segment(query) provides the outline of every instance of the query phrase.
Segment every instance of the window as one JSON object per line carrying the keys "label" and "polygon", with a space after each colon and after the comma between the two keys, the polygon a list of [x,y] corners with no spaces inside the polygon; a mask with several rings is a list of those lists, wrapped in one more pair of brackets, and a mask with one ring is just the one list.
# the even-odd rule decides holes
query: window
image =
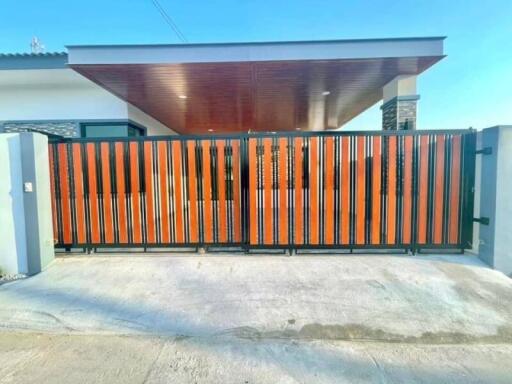
{"label": "window", "polygon": [[140,126],[128,121],[124,122],[110,122],[84,122],[80,124],[81,130],[81,137],[93,138],[114,137],[122,137],[145,136],[146,131],[144,127]]}

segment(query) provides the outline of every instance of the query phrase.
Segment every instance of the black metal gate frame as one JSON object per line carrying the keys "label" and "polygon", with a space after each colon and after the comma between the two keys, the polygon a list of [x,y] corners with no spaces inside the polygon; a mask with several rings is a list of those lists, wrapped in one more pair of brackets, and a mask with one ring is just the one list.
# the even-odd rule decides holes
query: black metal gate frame
{"label": "black metal gate frame", "polygon": [[[246,252],[266,250],[279,250],[291,253],[303,250],[314,250],[320,252],[333,253],[339,251],[343,253],[355,253],[410,252],[414,253],[451,250],[463,252],[472,247],[475,170],[476,140],[476,131],[472,129],[453,129],[449,130],[382,131],[358,131],[342,132],[334,131],[312,132],[279,132],[251,134],[226,134],[162,136],[126,137],[94,138],[50,139],[50,145],[61,143],[80,143],[168,141],[239,139],[240,143],[241,220],[241,242],[220,244],[200,242],[194,243],[174,243],[170,244],[154,243],[120,244],[87,243],[55,244],[56,248],[60,248],[69,251],[73,249],[82,249],[89,252],[93,250],[104,249],[120,250],[133,249],[147,251],[155,249],[183,249],[188,248],[196,251],[201,248],[213,251],[226,249],[233,250],[237,249]],[[461,147],[462,151],[460,197],[462,201],[460,219],[460,242],[456,244],[435,244],[431,242],[419,244],[415,243],[409,244],[337,244],[330,245],[322,244],[313,245],[309,244],[291,244],[253,245],[249,244],[249,233],[250,221],[248,205],[249,195],[248,175],[249,163],[247,145],[249,138],[294,138],[362,136],[370,137],[409,136],[417,137],[423,135],[462,135],[463,142]],[[413,197],[417,195],[417,182],[418,152],[415,148],[413,160]],[[56,160],[54,166],[58,167]]]}

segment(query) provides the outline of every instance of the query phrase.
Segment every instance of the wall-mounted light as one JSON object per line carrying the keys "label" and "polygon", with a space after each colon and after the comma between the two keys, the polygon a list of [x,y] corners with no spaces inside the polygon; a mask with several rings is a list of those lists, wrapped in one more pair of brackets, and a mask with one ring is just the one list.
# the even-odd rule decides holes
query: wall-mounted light
{"label": "wall-mounted light", "polygon": [[179,95],[178,97],[181,99],[187,99],[187,96],[185,95]]}
{"label": "wall-mounted light", "polygon": [[214,130],[210,128],[209,130],[208,128],[208,132],[214,132]]}

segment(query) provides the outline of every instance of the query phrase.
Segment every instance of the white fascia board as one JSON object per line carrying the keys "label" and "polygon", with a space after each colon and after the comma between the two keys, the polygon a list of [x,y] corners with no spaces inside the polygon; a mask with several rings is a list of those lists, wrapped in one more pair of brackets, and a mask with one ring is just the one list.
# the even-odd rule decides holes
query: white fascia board
{"label": "white fascia board", "polygon": [[68,48],[68,64],[73,65],[116,64],[167,64],[190,63],[240,62],[306,60],[336,60],[345,59],[350,60],[380,58],[392,58],[438,56],[443,56],[443,36],[434,38],[422,38],[326,41],[261,43],[167,45],[70,46]]}

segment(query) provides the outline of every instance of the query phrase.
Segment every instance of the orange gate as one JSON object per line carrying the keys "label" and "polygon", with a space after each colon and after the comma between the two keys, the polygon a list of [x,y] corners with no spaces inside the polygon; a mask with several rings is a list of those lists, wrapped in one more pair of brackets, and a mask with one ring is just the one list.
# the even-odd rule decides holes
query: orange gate
{"label": "orange gate", "polygon": [[185,140],[164,138],[160,139],[130,140],[119,139],[96,141],[73,140],[69,142],[50,144],[50,154],[54,226],[54,235],[58,245],[68,247],[133,247],[182,246],[204,244],[218,244],[225,245],[241,243],[240,178],[240,139]]}
{"label": "orange gate", "polygon": [[469,248],[472,236],[475,136],[474,131],[394,131],[355,133],[313,133],[193,137],[173,136],[169,137],[95,140],[80,139],[50,144],[50,155],[55,239],[60,247],[111,247],[238,246],[244,248],[281,248],[285,249],[318,248],[368,249],[375,248],[394,249]]}

